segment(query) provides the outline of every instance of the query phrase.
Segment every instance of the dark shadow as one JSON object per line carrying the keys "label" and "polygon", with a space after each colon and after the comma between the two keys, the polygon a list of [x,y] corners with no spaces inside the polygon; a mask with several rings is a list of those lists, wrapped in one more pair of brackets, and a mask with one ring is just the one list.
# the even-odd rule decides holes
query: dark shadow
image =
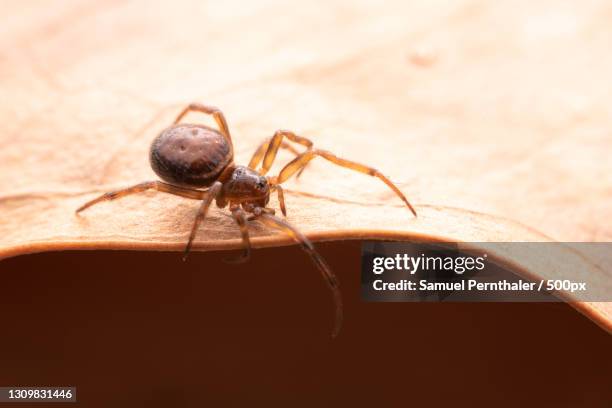
{"label": "dark shadow", "polygon": [[612,368],[611,336],[565,304],[367,303],[360,301],[360,242],[336,242],[317,245],[340,278],[345,301],[345,324],[337,340],[330,339],[334,311],[331,296],[317,269],[298,247],[255,250],[251,262],[234,266],[222,262],[228,253],[195,253],[183,264],[180,253],[90,251],[37,254],[0,261],[0,386],[76,385],[79,405],[87,408],[117,406],[178,407],[231,405],[336,406],[530,406],[581,407],[609,406],[612,396],[609,385]]}

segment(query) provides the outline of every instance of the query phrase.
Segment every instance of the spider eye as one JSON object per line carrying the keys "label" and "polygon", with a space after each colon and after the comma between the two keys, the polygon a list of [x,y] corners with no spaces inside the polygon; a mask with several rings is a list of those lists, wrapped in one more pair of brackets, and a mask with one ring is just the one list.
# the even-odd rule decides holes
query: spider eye
{"label": "spider eye", "polygon": [[260,179],[256,184],[256,187],[261,190],[262,190],[266,187],[267,183],[268,182],[264,179]]}

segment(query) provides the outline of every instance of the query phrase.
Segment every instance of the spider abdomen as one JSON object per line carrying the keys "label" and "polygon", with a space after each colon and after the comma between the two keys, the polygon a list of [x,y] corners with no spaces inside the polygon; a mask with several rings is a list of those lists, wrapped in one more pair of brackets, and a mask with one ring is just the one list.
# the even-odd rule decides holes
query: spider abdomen
{"label": "spider abdomen", "polygon": [[221,133],[204,125],[179,124],[170,126],[161,132],[153,141],[150,151],[150,160],[151,166],[157,175],[166,182],[179,185],[194,187],[205,187],[210,186],[233,160],[233,154],[231,145]]}

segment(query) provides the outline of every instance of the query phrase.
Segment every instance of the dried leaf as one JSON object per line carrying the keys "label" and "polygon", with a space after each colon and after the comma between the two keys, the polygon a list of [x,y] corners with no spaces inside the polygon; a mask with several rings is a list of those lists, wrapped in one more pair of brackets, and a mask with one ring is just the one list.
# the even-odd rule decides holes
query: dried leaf
{"label": "dried leaf", "polygon": [[[54,2],[53,8],[25,7],[23,1],[4,5],[0,55],[0,139],[2,143],[0,183],[0,257],[71,248],[183,249],[198,203],[153,192],[94,207],[78,218],[73,210],[101,192],[156,178],[146,161],[150,141],[190,100],[211,103],[224,109],[233,132],[237,163],[246,163],[258,143],[279,128],[289,128],[314,140],[317,146],[376,167],[398,184],[420,212],[417,220],[382,183],[317,160],[300,180],[287,183],[289,220],[315,240],[375,238],[409,239],[417,237],[464,241],[608,241],[612,240],[612,181],[610,115],[612,56],[608,51],[612,28],[606,18],[605,4],[585,2],[562,5],[550,0],[534,4],[457,2],[442,8],[426,2],[379,7],[374,3],[357,5],[349,12],[340,4],[327,2],[324,14],[316,4],[301,3],[299,7],[273,2],[242,4],[187,2],[181,5],[140,2]],[[237,228],[222,210],[213,210],[197,239],[196,249],[207,250],[235,248],[240,245]],[[612,328],[612,306],[603,302],[576,305],[607,329]],[[288,245],[287,238],[254,224],[255,246]],[[594,284],[610,281],[611,259],[597,259],[591,276]],[[194,114],[189,120],[211,122]]]}

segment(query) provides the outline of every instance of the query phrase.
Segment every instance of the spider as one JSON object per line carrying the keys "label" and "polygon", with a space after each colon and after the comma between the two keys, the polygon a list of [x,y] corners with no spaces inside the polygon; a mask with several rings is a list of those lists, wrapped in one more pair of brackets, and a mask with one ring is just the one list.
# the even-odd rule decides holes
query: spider
{"label": "spider", "polygon": [[[271,193],[276,192],[282,214],[286,217],[286,209],[282,184],[297,172],[299,174],[312,159],[318,156],[340,166],[375,177],[383,181],[406,205],[416,218],[416,212],[404,195],[394,184],[376,169],[336,156],[330,152],[313,148],[313,142],[288,130],[279,130],[258,147],[247,166],[236,165],[233,161],[233,144],[227,122],[221,110],[204,104],[190,103],[178,116],[172,125],[162,131],[152,142],[149,158],[152,169],[164,181],[148,181],[127,188],[106,193],[86,203],[76,210],[76,214],[98,203],[116,199],[151,189],[201,201],[184,253],[183,260],[187,257],[199,226],[206,216],[213,199],[220,209],[228,206],[232,217],[239,227],[245,249],[239,261],[249,259],[251,247],[247,222],[257,220],[270,227],[283,231],[300,245],[305,250],[322,274],[332,292],[335,306],[335,320],[332,337],[336,337],[340,330],[343,316],[342,299],[337,278],[324,259],[318,253],[308,238],[284,219],[275,216],[275,210],[267,207]],[[281,147],[290,151],[297,156],[282,168],[278,175],[266,177]],[[218,130],[205,125],[180,123],[184,116],[193,111],[211,115],[217,125]],[[300,154],[287,140],[306,147]]]}

